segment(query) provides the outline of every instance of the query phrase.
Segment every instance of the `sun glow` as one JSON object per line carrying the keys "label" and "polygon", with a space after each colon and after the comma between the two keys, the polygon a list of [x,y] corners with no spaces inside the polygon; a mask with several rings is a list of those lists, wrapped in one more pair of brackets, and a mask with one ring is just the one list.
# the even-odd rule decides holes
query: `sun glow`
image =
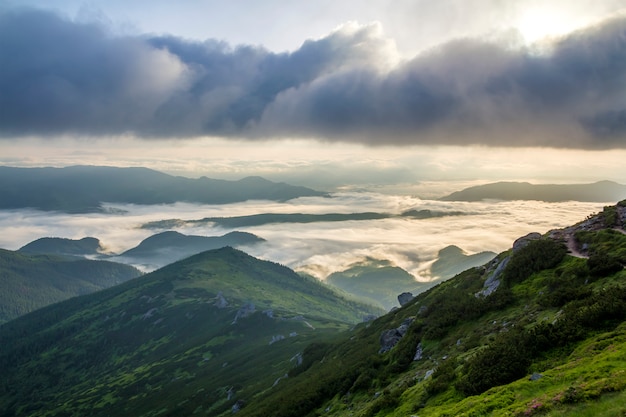
{"label": "sun glow", "polygon": [[526,43],[530,44],[552,37],[562,36],[579,28],[589,23],[560,10],[547,6],[539,6],[525,10],[521,15],[516,26]]}

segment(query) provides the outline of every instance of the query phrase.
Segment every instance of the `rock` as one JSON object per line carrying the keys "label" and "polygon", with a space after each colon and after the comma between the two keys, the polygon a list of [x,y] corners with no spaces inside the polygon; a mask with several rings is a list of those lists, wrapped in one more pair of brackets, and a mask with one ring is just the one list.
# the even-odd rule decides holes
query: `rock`
{"label": "rock", "polygon": [[296,362],[296,366],[300,366],[302,364],[303,360],[303,358],[302,353],[297,353],[297,354],[293,356],[290,360],[291,361],[289,362],[294,361]]}
{"label": "rock", "polygon": [[525,236],[521,237],[514,241],[513,246],[513,252],[516,252],[526,246],[532,241],[536,240],[541,239],[542,235],[540,233],[534,232],[530,233]]}
{"label": "rock", "polygon": [[273,311],[272,309],[267,309],[269,310],[264,310],[263,313],[264,314],[269,318],[274,318]]}
{"label": "rock", "polygon": [[220,309],[222,309],[228,306],[229,303],[227,301],[223,296],[223,292],[219,291],[215,298],[214,305],[215,306]]}
{"label": "rock", "polygon": [[281,340],[284,340],[286,336],[278,334],[280,335],[276,335],[272,336],[272,338],[269,343],[269,345],[271,345]]}
{"label": "rock", "polygon": [[273,387],[274,387],[283,379],[284,379],[288,378],[288,374],[287,373],[282,376],[276,379],[272,386]]}
{"label": "rock", "polygon": [[238,310],[234,319],[232,323],[233,324],[237,323],[238,320],[247,317],[255,312],[255,305],[252,303],[246,303]]}
{"label": "rock", "polygon": [[228,391],[227,392],[227,400],[230,400],[234,397],[235,393],[234,387],[230,387]]}
{"label": "rock", "polygon": [[485,281],[483,289],[475,294],[477,298],[481,296],[486,297],[490,295],[497,290],[500,284],[499,278],[506,267],[509,263],[510,257],[506,257],[506,258],[499,262],[495,269]]}
{"label": "rock", "polygon": [[233,414],[238,412],[239,411],[245,406],[245,402],[243,400],[239,400],[231,407],[231,411]]}
{"label": "rock", "polygon": [[530,376],[529,380],[531,381],[535,381],[540,379],[544,376],[543,375],[538,373],[534,373]]}
{"label": "rock", "polygon": [[157,310],[157,308],[152,308],[146,312],[142,317],[142,320],[145,320],[151,318]]}
{"label": "rock", "polygon": [[422,359],[423,355],[423,350],[421,342],[417,345],[415,356],[414,354],[413,362],[414,361],[418,361]]}
{"label": "rock", "polygon": [[408,292],[404,292],[397,296],[397,298],[400,305],[403,306],[410,302],[411,301],[415,298],[412,293]]}
{"label": "rock", "polygon": [[426,371],[424,378],[425,379],[429,378],[430,377],[434,374],[434,369],[429,369],[431,370]]}
{"label": "rock", "polygon": [[405,333],[406,333],[409,327],[413,322],[416,319],[412,317],[408,317],[410,318],[406,318],[397,329],[397,330],[403,337]]}
{"label": "rock", "polygon": [[384,353],[392,349],[406,333],[411,324],[415,319],[414,317],[410,317],[405,319],[398,328],[386,330],[381,333],[380,340],[381,347],[378,353]]}
{"label": "rock", "polygon": [[393,348],[402,338],[402,334],[396,329],[390,329],[382,332],[380,338],[381,349],[379,349],[379,353],[383,353],[387,352]]}

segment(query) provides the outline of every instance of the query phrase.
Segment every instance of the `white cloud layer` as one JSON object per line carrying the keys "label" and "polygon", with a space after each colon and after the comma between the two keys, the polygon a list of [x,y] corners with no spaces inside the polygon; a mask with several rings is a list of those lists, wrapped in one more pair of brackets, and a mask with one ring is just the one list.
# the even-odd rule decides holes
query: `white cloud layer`
{"label": "white cloud layer", "polygon": [[[344,213],[372,211],[398,214],[409,209],[429,209],[435,211],[462,211],[470,214],[463,216],[452,216],[420,220],[404,218],[392,218],[383,220],[296,224],[270,224],[242,229],[264,238],[268,242],[244,249],[252,255],[282,263],[293,268],[310,272],[321,278],[369,256],[390,260],[413,274],[419,280],[430,280],[428,268],[440,249],[450,245],[457,245],[469,253],[484,251],[500,252],[509,248],[515,239],[530,232],[544,233],[554,228],[567,226],[582,220],[589,214],[599,211],[604,204],[571,202],[565,203],[519,202],[482,203],[443,202],[396,195],[392,196],[374,193],[338,193],[332,198],[302,198],[286,203],[252,202],[219,206],[201,206],[186,204],[155,206],[115,206],[128,210],[126,215],[89,214],[75,215],[29,211],[0,211],[0,247],[14,250],[39,237],[61,237],[77,239],[88,236],[98,237],[108,250],[119,253],[137,245],[140,241],[158,231],[138,228],[145,222],[170,218],[191,219],[220,216],[233,216],[263,213]],[[231,230],[207,225],[195,225],[176,229],[182,233],[212,236],[221,235]]]}

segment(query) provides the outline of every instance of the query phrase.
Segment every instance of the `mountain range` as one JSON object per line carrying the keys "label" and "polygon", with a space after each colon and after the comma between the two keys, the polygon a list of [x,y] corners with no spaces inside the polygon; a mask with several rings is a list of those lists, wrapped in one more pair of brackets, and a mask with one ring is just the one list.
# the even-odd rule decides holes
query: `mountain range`
{"label": "mountain range", "polygon": [[204,177],[194,179],[169,175],[146,168],[123,168],[99,166],[75,166],[60,168],[19,168],[1,166],[0,171],[0,193],[3,197],[0,201],[0,209],[9,209],[32,208],[47,211],[59,211],[75,213],[103,211],[103,203],[137,204],[168,204],[178,202],[186,202],[208,204],[223,204],[257,199],[283,201],[305,196],[324,196],[324,193],[307,188],[269,181],[260,177],[249,177],[236,181],[221,180]]}
{"label": "mountain range", "polygon": [[626,285],[626,200],[567,228],[522,236],[507,250],[483,265],[469,269],[411,298],[386,314],[373,307],[343,298],[320,282],[298,275],[284,266],[254,258],[230,247],[203,252],[117,286],[39,309],[0,326],[0,414],[4,416],[91,415],[177,416],[184,415],[228,416],[235,412],[242,416],[352,416],[597,415],[622,415],[626,407]]}
{"label": "mountain range", "polygon": [[479,201],[488,199],[497,200],[535,200],[549,202],[579,201],[586,202],[603,202],[618,201],[626,198],[626,186],[610,181],[601,181],[589,184],[533,184],[526,182],[500,182],[471,187],[450,194],[439,199],[445,201]]}

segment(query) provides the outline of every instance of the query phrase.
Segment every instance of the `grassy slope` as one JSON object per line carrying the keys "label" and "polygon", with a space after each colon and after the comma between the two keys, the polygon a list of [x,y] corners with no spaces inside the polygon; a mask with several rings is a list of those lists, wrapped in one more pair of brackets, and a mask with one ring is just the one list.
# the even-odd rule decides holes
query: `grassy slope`
{"label": "grassy slope", "polygon": [[112,262],[75,259],[53,255],[33,255],[0,249],[0,310],[0,323],[2,323],[46,305],[113,286],[130,279],[138,277],[141,273],[133,267]]}
{"label": "grassy slope", "polygon": [[[289,386],[276,391],[241,411],[241,416],[401,416],[416,415],[422,416],[547,415],[623,415],[626,410],[626,272],[622,269],[626,261],[626,235],[609,230],[578,233],[579,242],[589,244],[590,260],[565,256],[561,260],[555,245],[539,243],[519,252],[505,269],[504,282],[494,294],[482,299],[474,296],[499,261],[511,254],[503,252],[491,267],[469,270],[417,297],[413,302],[366,325],[362,325],[336,342],[305,351],[305,366],[291,372],[295,376]],[[397,327],[408,318],[414,319],[406,334],[392,350],[383,354],[378,353],[380,332]],[[413,360],[418,343],[423,347],[422,359]],[[535,372],[543,376],[534,382],[528,378]],[[618,268],[607,268],[617,261]],[[598,267],[598,256],[604,262]]]}
{"label": "grassy slope", "polygon": [[[273,263],[260,261],[229,247],[200,254],[152,273],[109,289],[54,305],[9,322],[0,328],[0,408],[2,416],[103,415],[188,415],[200,410],[204,416],[230,413],[231,406],[242,397],[249,398],[268,389],[294,365],[292,358],[314,340],[324,340],[358,320],[372,309],[339,298],[329,289],[299,276],[289,269]],[[256,311],[247,317],[233,320],[241,306],[253,302]],[[227,306],[217,307],[219,291],[228,302]],[[273,319],[262,311],[273,308]],[[286,338],[270,343],[279,334]]]}

